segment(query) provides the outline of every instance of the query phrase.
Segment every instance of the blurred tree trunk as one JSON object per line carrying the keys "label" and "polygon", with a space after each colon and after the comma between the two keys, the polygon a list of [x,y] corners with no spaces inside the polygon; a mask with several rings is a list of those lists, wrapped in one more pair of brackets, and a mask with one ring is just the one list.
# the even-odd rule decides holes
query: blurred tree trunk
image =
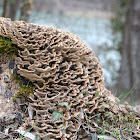
{"label": "blurred tree trunk", "polygon": [[140,1],[138,0],[128,0],[128,11],[126,17],[126,21],[123,33],[123,38],[122,55],[122,59],[120,71],[120,86],[119,86],[122,91],[127,91],[133,88],[134,88],[134,93],[133,93],[130,95],[131,99],[131,101],[138,101],[139,98],[140,100]]}
{"label": "blurred tree trunk", "polygon": [[16,14],[18,8],[19,0],[4,0],[3,12],[2,16],[8,18],[12,18],[10,19],[15,20]]}
{"label": "blurred tree trunk", "polygon": [[29,19],[31,12],[31,11],[33,7],[33,0],[22,0],[21,4],[20,2],[21,11],[20,20],[23,20],[27,22]]}

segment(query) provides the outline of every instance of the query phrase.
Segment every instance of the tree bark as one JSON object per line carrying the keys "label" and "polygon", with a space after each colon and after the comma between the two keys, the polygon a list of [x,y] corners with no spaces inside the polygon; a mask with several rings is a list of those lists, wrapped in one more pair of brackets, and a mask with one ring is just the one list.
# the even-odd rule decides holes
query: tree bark
{"label": "tree bark", "polygon": [[11,0],[13,1],[8,0],[4,0],[3,12],[2,16],[7,18],[11,18],[11,20],[15,20],[16,14],[18,8],[19,0]]}
{"label": "tree bark", "polygon": [[21,9],[20,21],[21,20],[23,20],[27,22],[29,19],[31,12],[31,11],[33,7],[33,0],[25,0],[23,1],[22,1],[20,5]]}
{"label": "tree bark", "polygon": [[130,95],[131,101],[138,101],[138,98],[140,101],[140,1],[138,0],[129,0],[128,3],[128,11],[126,17],[126,21],[123,33],[123,38],[122,55],[122,59],[120,71],[120,77],[119,88],[120,88],[122,92],[127,91],[131,89],[134,89],[134,93],[133,93]]}

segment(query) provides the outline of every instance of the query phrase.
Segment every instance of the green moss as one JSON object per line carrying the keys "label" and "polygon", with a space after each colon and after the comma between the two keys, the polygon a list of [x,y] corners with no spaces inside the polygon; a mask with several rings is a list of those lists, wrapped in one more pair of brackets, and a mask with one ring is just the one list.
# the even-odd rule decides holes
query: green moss
{"label": "green moss", "polygon": [[118,139],[121,138],[120,130],[121,132],[122,130],[123,135],[128,138],[131,137],[131,132],[136,132],[139,130],[137,129],[139,125],[139,119],[136,115],[132,113],[128,114],[114,114],[113,116],[108,113],[104,112],[103,114],[102,112],[98,119],[102,118],[102,123],[97,121],[97,117],[94,121],[99,125],[97,126],[101,126],[97,129],[97,134],[100,135],[100,134],[113,136],[113,137]]}
{"label": "green moss", "polygon": [[[89,128],[96,128],[96,131],[97,135],[102,135],[111,136],[117,139],[118,140],[123,140],[122,138],[122,134],[125,138],[130,139],[132,139],[133,138],[132,133],[137,134],[137,132],[140,132],[139,129],[140,131],[139,125],[140,127],[140,118],[135,113],[131,111],[131,112],[124,114],[121,110],[115,113],[112,113],[114,112],[110,110],[111,108],[112,107],[114,107],[114,105],[112,106],[111,103],[112,105],[111,101],[106,101],[108,100],[104,99],[104,103],[110,106],[110,107],[110,109],[106,108],[104,108],[104,105],[101,109],[100,107],[100,111],[96,110],[92,115],[93,116],[89,116],[89,114],[85,114],[86,116],[86,120],[85,125],[86,129],[84,130],[89,131],[86,133],[92,133]],[[87,126],[86,128],[86,124],[88,124]],[[95,123],[92,123],[93,122]],[[138,134],[139,136],[139,133]]]}
{"label": "green moss", "polygon": [[11,76],[11,80],[17,84],[18,84],[19,88],[18,90],[13,97],[13,99],[17,100],[15,99],[22,97],[26,100],[27,99],[29,95],[34,93],[35,87],[32,83],[28,81],[26,85],[22,83],[22,80],[23,78],[16,74],[12,74],[11,70],[10,72],[9,72]]}
{"label": "green moss", "polygon": [[[34,92],[34,87],[32,83],[31,82],[27,82],[27,83],[25,86],[22,82],[23,77],[22,79],[19,75],[14,74],[13,75],[11,71],[9,72],[10,74],[13,82],[14,82],[19,85],[19,89],[15,94],[13,98],[15,99],[19,97],[25,97],[25,98],[27,97]],[[0,54],[1,56],[5,55],[5,54],[9,56],[10,57],[8,58],[13,60],[15,57],[16,55],[17,57],[18,50],[21,48],[19,48],[14,44],[13,44],[11,40],[5,37],[0,36]]]}
{"label": "green moss", "polygon": [[0,53],[1,55],[8,54],[11,59],[13,59],[17,54],[18,50],[17,46],[13,44],[11,40],[5,37],[0,36]]}
{"label": "green moss", "polygon": [[26,85],[28,86],[20,84],[19,86],[19,90],[17,91],[13,97],[13,99],[16,99],[20,97],[24,97],[26,99],[29,95],[34,93],[34,86],[31,84]]}
{"label": "green moss", "polygon": [[[140,117],[139,119],[132,111],[130,114],[125,114],[121,112],[120,112],[116,114],[113,113],[109,111],[104,111],[106,112],[102,112],[98,118],[98,119],[96,117],[95,121],[100,127],[100,128],[97,132],[97,134],[103,134],[104,132],[104,135],[109,135],[114,137],[118,139],[118,138],[122,138],[121,137],[120,131],[122,131],[123,135],[128,138],[131,137],[131,133],[129,132],[136,132],[138,131],[139,121]],[[99,121],[96,121],[100,119],[102,119],[102,122],[97,122]]]}

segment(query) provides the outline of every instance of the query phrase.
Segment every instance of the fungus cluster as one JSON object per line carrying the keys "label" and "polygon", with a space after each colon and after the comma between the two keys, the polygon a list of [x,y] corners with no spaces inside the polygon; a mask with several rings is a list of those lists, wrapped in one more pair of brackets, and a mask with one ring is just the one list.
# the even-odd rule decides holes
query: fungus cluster
{"label": "fungus cluster", "polygon": [[[66,140],[67,139],[76,139],[75,131],[76,133],[81,129],[81,125],[84,120],[84,113],[92,115],[95,110],[102,107],[102,100],[101,96],[111,93],[104,88],[104,82],[102,76],[103,74],[101,65],[98,60],[94,55],[94,54],[84,43],[80,38],[67,31],[63,31],[54,27],[50,27],[35,25],[21,21],[12,21],[9,19],[4,18],[0,18],[0,35],[11,39],[12,43],[18,45],[18,55],[15,60],[16,61],[17,73],[32,82],[36,87],[35,93],[30,96],[31,101],[30,103],[32,108],[35,113],[34,120],[35,118],[35,127],[39,133],[42,138],[53,138]],[[54,112],[57,112],[63,116],[53,121]]]}

